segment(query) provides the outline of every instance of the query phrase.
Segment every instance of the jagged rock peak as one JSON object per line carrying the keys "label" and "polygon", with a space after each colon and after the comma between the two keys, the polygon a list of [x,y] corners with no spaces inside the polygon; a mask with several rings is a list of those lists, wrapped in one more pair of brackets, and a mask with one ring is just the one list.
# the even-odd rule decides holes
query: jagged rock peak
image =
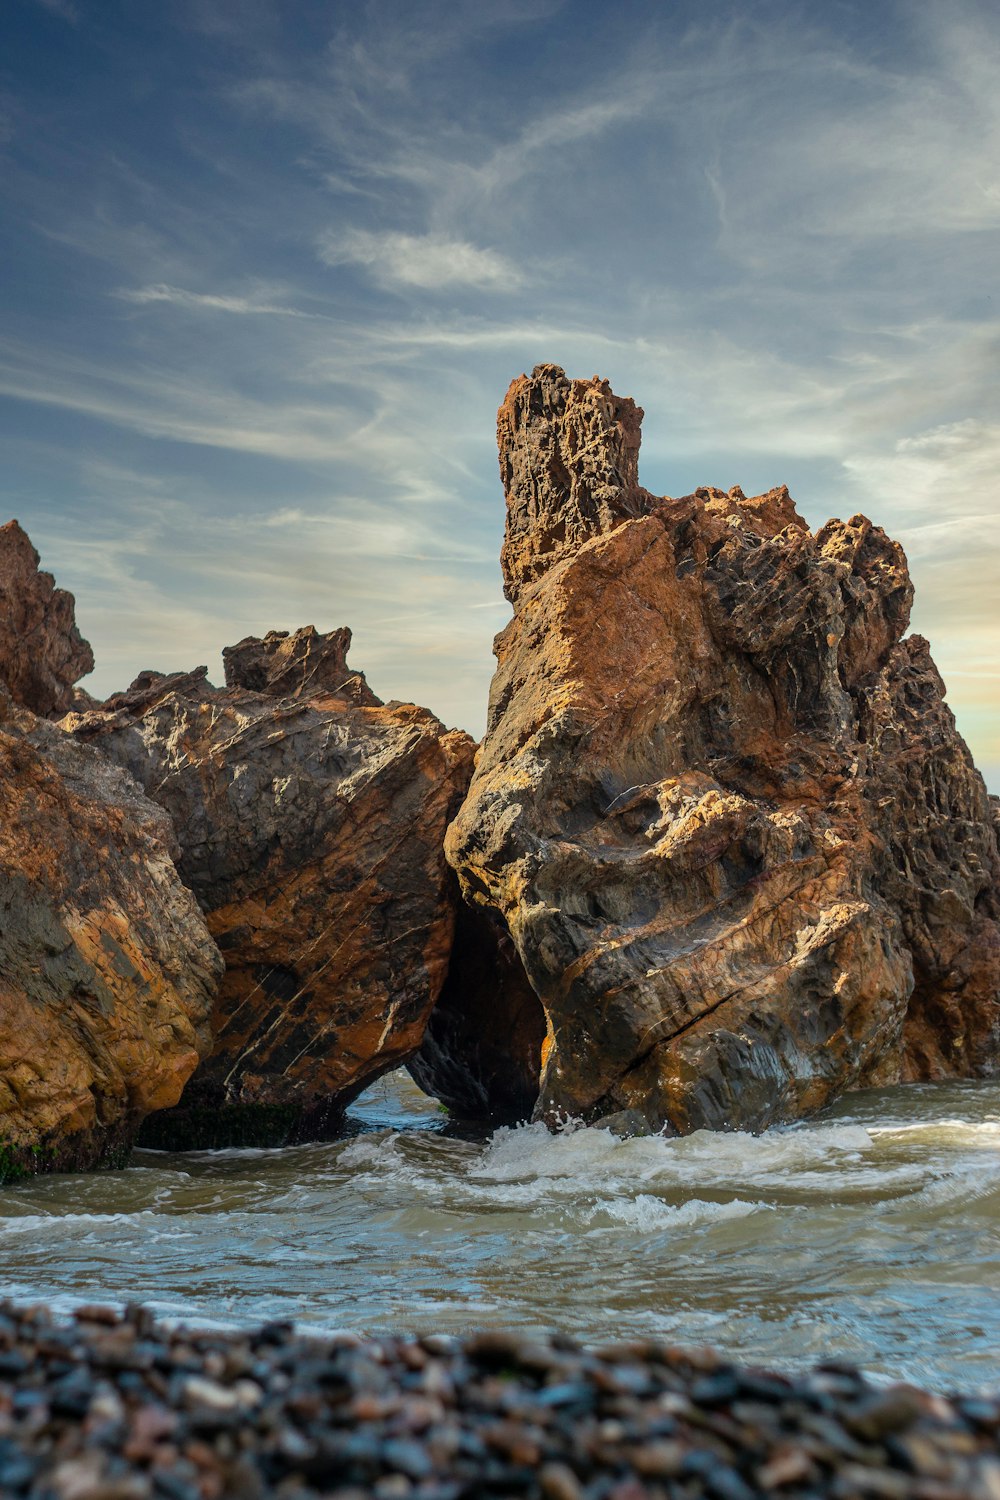
{"label": "jagged rock peak", "polygon": [[506,527],[501,559],[506,595],[512,602],[550,566],[592,536],[613,528],[627,517],[643,514],[654,501],[638,484],[637,471],[643,412],[630,398],[617,398],[606,379],[569,380],[559,365],[542,364],[513,381],[498,414],[498,445],[501,476],[508,502]]}
{"label": "jagged rock peak", "polygon": [[202,665],[191,670],[166,674],[153,669],[143,669],[134,679],[127,690],[114,694],[102,704],[91,705],[103,714],[123,711],[137,715],[173,692],[182,693],[190,697],[207,697],[216,691],[208,680],[208,666]]}
{"label": "jagged rock peak", "polygon": [[82,637],[75,623],[75,601],[72,593],[56,588],[52,575],[39,569],[39,555],[16,519],[0,527],[0,677],[5,681],[15,702],[44,717],[58,717],[74,705],[73,685],[95,667],[91,645]]}
{"label": "jagged rock peak", "polygon": [[[512,951],[490,995],[490,1054],[485,1059],[467,1010],[480,1004],[478,980],[448,992],[420,1067],[449,1086],[462,1065],[477,1072],[489,1107],[534,1095],[539,1118],[642,1116],[652,1128],[758,1128],[812,1112],[847,1088],[920,1078],[983,1076],[1000,1072],[1000,872],[994,810],[943,698],[944,688],[921,638],[905,638],[913,592],[903,549],[863,515],[809,531],[784,487],[748,499],[738,487],[656,500],[638,485],[639,409],[599,381],[569,381],[557,366],[541,366],[513,383],[498,416],[498,438],[509,512],[503,566],[515,616],[498,638],[488,726],[466,800],[449,829],[445,848],[466,896]],[[525,1005],[525,976],[545,1015]]]}
{"label": "jagged rock peak", "polygon": [[352,631],[346,626],[322,635],[311,624],[290,633],[286,631],[270,631],[262,638],[250,636],[223,650],[226,685],[275,696],[299,698],[318,691],[331,692],[361,707],[381,706],[382,701],[370,689],[362,672],[349,669],[346,658],[352,641]]}

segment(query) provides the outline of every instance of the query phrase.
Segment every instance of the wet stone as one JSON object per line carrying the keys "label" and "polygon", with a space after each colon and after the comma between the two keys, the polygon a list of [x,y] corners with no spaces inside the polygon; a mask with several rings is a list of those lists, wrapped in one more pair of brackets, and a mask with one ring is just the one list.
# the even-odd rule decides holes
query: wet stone
{"label": "wet stone", "polygon": [[877,1440],[890,1433],[896,1433],[911,1427],[923,1413],[924,1404],[919,1393],[910,1388],[900,1386],[868,1398],[847,1416],[847,1424],[851,1431],[860,1437],[870,1440]]}
{"label": "wet stone", "polygon": [[[492,1332],[467,1339],[299,1339],[284,1323],[238,1334],[161,1329],[137,1307],[124,1320],[87,1316],[61,1326],[40,1309],[20,1310],[8,1304],[0,1312],[0,1353],[8,1362],[0,1378],[0,1496],[40,1495],[55,1500],[317,1500],[321,1496],[414,1500],[469,1500],[481,1496],[524,1496],[533,1500],[755,1500],[759,1495],[925,1500],[1000,1500],[1000,1402],[984,1396],[950,1401],[907,1386],[877,1387],[846,1366],[792,1378],[733,1366],[713,1354],[635,1341],[589,1351],[570,1338],[550,1341]],[[112,1351],[132,1352],[131,1368],[113,1369]]]}
{"label": "wet stone", "polygon": [[54,1415],[60,1417],[81,1418],[89,1412],[95,1393],[95,1388],[93,1380],[85,1369],[79,1369],[60,1378],[52,1386],[49,1398],[51,1409]]}
{"label": "wet stone", "polygon": [[565,1463],[549,1462],[542,1467],[539,1474],[539,1489],[544,1500],[582,1500],[584,1492],[576,1475]]}
{"label": "wet stone", "polygon": [[0,1491],[15,1494],[25,1492],[31,1484],[37,1471],[39,1462],[21,1454],[5,1459],[0,1459]]}
{"label": "wet stone", "polygon": [[390,1438],[385,1444],[382,1451],[382,1461],[390,1469],[417,1481],[429,1477],[433,1474],[433,1466],[424,1449],[416,1442]]}
{"label": "wet stone", "polygon": [[756,1401],[782,1403],[788,1399],[792,1389],[789,1382],[779,1377],[769,1376],[752,1371],[735,1371],[734,1378],[739,1395]]}
{"label": "wet stone", "polygon": [[734,1470],[721,1465],[706,1476],[706,1488],[714,1500],[756,1500],[756,1491]]}
{"label": "wet stone", "polygon": [[117,1326],[122,1320],[122,1315],[115,1309],[106,1305],[90,1304],[84,1304],[76,1308],[73,1313],[73,1317],[76,1322],[108,1326]]}
{"label": "wet stone", "polygon": [[958,1404],[959,1410],[962,1416],[974,1425],[982,1428],[990,1432],[996,1432],[1000,1423],[1000,1409],[997,1404],[989,1401],[972,1398],[964,1398]]}
{"label": "wet stone", "polygon": [[691,1398],[697,1405],[710,1406],[728,1405],[740,1395],[740,1384],[734,1372],[725,1370],[695,1381],[691,1388]]}

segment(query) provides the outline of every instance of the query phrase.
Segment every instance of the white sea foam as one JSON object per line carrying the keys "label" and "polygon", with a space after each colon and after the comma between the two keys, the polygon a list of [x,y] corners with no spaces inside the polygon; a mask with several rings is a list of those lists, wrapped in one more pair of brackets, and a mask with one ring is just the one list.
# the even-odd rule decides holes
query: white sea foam
{"label": "white sea foam", "polygon": [[[454,1148],[443,1158],[406,1149],[407,1138],[392,1132],[372,1133],[339,1148],[338,1171],[350,1171],[352,1187],[367,1196],[384,1194],[391,1186],[401,1205],[453,1211],[460,1207],[547,1212],[552,1220],[591,1222],[596,1212],[621,1225],[652,1221],[657,1215],[680,1226],[678,1211],[722,1221],[721,1207],[746,1199],[748,1188],[759,1205],[788,1198],[822,1205],[860,1193],[875,1205],[881,1195],[888,1203],[905,1194],[958,1195],[968,1167],[961,1151],[948,1151],[944,1160],[930,1160],[923,1150],[900,1152],[892,1127],[870,1129],[856,1122],[813,1122],[777,1129],[762,1135],[700,1131],[678,1140],[655,1136],[622,1140],[605,1129],[572,1124],[554,1134],[541,1124],[499,1129],[483,1147]],[[964,1121],[946,1122],[937,1144],[962,1147]],[[643,1195],[663,1210],[631,1206]],[[978,1145],[989,1139],[989,1127],[976,1137]],[[926,1122],[931,1132],[943,1122]]]}
{"label": "white sea foam", "polygon": [[2,1231],[4,1235],[14,1233],[36,1233],[77,1229],[84,1226],[113,1226],[117,1228],[146,1219],[151,1220],[156,1217],[151,1210],[145,1209],[135,1213],[63,1213],[58,1211],[44,1214],[3,1216]]}
{"label": "white sea foam", "polygon": [[[820,1186],[827,1192],[838,1178],[854,1176],[858,1168],[869,1171],[875,1143],[869,1131],[857,1125],[826,1125],[775,1130],[762,1137],[736,1132],[723,1134],[703,1131],[676,1140],[655,1136],[623,1140],[598,1127],[581,1127],[551,1135],[542,1124],[497,1131],[474,1168],[475,1176],[496,1183],[543,1179],[556,1191],[579,1182],[610,1184],[623,1181],[668,1187],[693,1184],[773,1186],[779,1179],[786,1187]],[[888,1171],[898,1179],[902,1170],[891,1166]]]}
{"label": "white sea foam", "polygon": [[973,1149],[996,1150],[1000,1143],[1000,1121],[995,1120],[975,1121],[947,1118],[872,1126],[870,1132],[873,1138],[882,1141],[887,1141],[897,1137],[918,1137],[950,1146],[958,1146]]}
{"label": "white sea foam", "polygon": [[363,1135],[340,1150],[338,1159],[341,1165],[352,1167],[368,1167],[391,1168],[398,1165],[398,1136],[394,1133],[378,1132],[367,1135]]}
{"label": "white sea foam", "polygon": [[786,1366],[837,1353],[880,1371],[953,1387],[1000,1381],[1000,1217],[1000,1084],[914,1088],[858,1095],[825,1118],[767,1132],[621,1140],[602,1128],[573,1126],[553,1136],[541,1125],[498,1131],[486,1142],[398,1128],[387,1083],[387,1103],[366,1118],[380,1127],[351,1139],[283,1151],[142,1158],[139,1171],[36,1179],[0,1193],[0,1292],[69,1309],[83,1301],[143,1300],[171,1318],[223,1325],[281,1316],[314,1328],[465,1330],[483,1322],[538,1330],[560,1327],[587,1339],[662,1333],[683,1342],[715,1342],[755,1361]]}
{"label": "white sea foam", "polygon": [[592,1206],[583,1216],[595,1224],[604,1216],[619,1224],[644,1232],[683,1229],[699,1225],[717,1225],[725,1221],[745,1218],[760,1211],[767,1212],[773,1208],[770,1204],[738,1199],[722,1202],[692,1198],[681,1204],[672,1204],[650,1193],[640,1193],[632,1197],[607,1198]]}

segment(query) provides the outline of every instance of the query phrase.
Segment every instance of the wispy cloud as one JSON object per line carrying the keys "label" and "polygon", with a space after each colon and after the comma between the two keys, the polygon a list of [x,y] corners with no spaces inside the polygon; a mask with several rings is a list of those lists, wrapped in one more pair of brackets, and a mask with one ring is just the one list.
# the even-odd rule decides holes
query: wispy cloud
{"label": "wispy cloud", "polygon": [[311,316],[301,310],[252,297],[217,294],[196,293],[163,283],[136,288],[120,288],[113,293],[118,299],[138,305],[169,304],[193,311],[223,312],[241,315],[265,315],[297,318]]}
{"label": "wispy cloud", "polygon": [[521,127],[511,139],[490,150],[478,164],[449,163],[445,173],[433,167],[430,172],[410,167],[408,176],[442,178],[441,187],[452,195],[496,202],[533,171],[540,169],[548,176],[553,156],[570,147],[582,146],[649,113],[658,96],[660,80],[654,68],[602,83],[601,97],[588,97],[585,92],[544,110]]}
{"label": "wispy cloud", "polygon": [[76,5],[70,0],[34,0],[35,3],[47,11],[74,25],[79,23],[79,13]]}
{"label": "wispy cloud", "polygon": [[[637,4],[621,25],[594,1],[432,0],[409,10],[390,0],[327,8],[292,0],[179,0],[176,7],[127,7],[115,28],[84,27],[61,38],[33,4],[22,8],[41,38],[79,48],[71,75],[9,68],[8,110],[18,129],[3,153],[11,255],[3,286],[12,337],[0,347],[0,380],[13,456],[0,481],[31,530],[33,517],[116,679],[152,660],[156,619],[184,665],[247,631],[278,625],[350,623],[377,688],[418,697],[478,728],[490,673],[490,633],[502,611],[496,556],[503,520],[492,435],[495,407],[512,375],[552,358],[574,375],[601,374],[646,406],[641,473],[650,489],[680,494],[705,481],[759,490],[786,480],[812,522],[863,508],[907,545],[919,592],[915,624],[930,636],[962,721],[1000,773],[996,616],[996,410],[1000,23],[979,0],[836,10],[775,0],[752,7]],[[128,624],[147,600],[149,627],[139,652]]]}
{"label": "wispy cloud", "polygon": [[0,349],[0,393],[14,399],[85,415],[147,436],[196,445],[301,462],[329,461],[344,457],[350,425],[347,415],[333,406],[312,401],[295,404],[269,401],[239,394],[179,373],[118,372],[85,360],[71,359],[50,365],[9,347]]}
{"label": "wispy cloud", "polygon": [[971,419],[944,424],[899,440],[889,448],[846,457],[845,469],[868,511],[886,512],[894,518],[894,531],[906,548],[917,584],[915,624],[938,637],[938,654],[965,674],[987,671],[1000,675],[1000,634],[997,630],[997,593],[1000,576],[1000,541],[993,498],[996,474],[1000,469],[1000,423]]}
{"label": "wispy cloud", "polygon": [[[1000,66],[997,28],[977,6],[915,6],[905,54],[864,57],[828,37],[799,38],[785,57],[766,34],[757,34],[727,90],[726,108],[717,114],[695,107],[693,129],[703,128],[711,189],[719,212],[720,241],[727,254],[757,275],[786,285],[791,272],[819,289],[852,276],[880,298],[893,297],[874,257],[887,256],[885,276],[894,277],[897,295],[905,295],[912,274],[920,274],[921,246],[996,231],[1000,223],[1000,100],[989,82]],[[760,88],[760,80],[781,76],[782,87]]]}
{"label": "wispy cloud", "polygon": [[494,250],[438,234],[417,235],[393,231],[379,232],[355,229],[342,233],[330,232],[321,237],[319,248],[320,257],[329,266],[356,265],[367,271],[381,286],[439,290],[455,286],[495,292],[510,292],[520,287],[525,279],[521,270],[508,259]]}
{"label": "wispy cloud", "polygon": [[176,475],[161,479],[152,494],[142,475],[98,463],[86,476],[94,504],[67,516],[40,517],[31,530],[44,562],[77,597],[77,618],[84,633],[98,645],[98,670],[85,685],[100,695],[124,686],[142,666],[175,671],[205,661],[212,678],[221,681],[221,648],[248,634],[312,623],[322,630],[349,623],[355,635],[352,664],[367,671],[374,688],[384,696],[429,703],[448,722],[469,722],[469,704],[483,695],[485,662],[477,632],[468,630],[469,611],[483,612],[487,630],[506,606],[496,600],[492,575],[472,549],[435,535],[421,516],[402,516],[390,506],[357,500],[340,513],[344,497],[316,491],[310,504],[258,516],[207,511],[198,487]]}

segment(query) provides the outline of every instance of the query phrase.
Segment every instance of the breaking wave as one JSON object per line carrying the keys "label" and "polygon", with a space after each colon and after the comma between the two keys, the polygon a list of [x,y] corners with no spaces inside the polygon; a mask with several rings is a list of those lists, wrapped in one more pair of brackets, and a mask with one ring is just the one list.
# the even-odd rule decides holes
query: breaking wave
{"label": "breaking wave", "polygon": [[321,1329],[464,1331],[489,1324],[575,1332],[579,1337],[650,1336],[725,1346],[743,1358],[789,1368],[833,1355],[852,1359],[878,1373],[956,1389],[1000,1381],[1000,1084],[926,1085],[852,1096],[820,1119],[754,1136],[737,1133],[623,1140],[598,1127],[571,1126],[554,1135],[538,1124],[499,1130],[487,1141],[460,1139],[404,1077],[379,1084],[355,1109],[359,1134],[348,1140],[276,1151],[169,1155],[143,1151],[125,1172],[37,1179],[0,1193],[1,1292],[57,1302],[144,1300],[166,1316],[229,1324],[282,1316]]}

